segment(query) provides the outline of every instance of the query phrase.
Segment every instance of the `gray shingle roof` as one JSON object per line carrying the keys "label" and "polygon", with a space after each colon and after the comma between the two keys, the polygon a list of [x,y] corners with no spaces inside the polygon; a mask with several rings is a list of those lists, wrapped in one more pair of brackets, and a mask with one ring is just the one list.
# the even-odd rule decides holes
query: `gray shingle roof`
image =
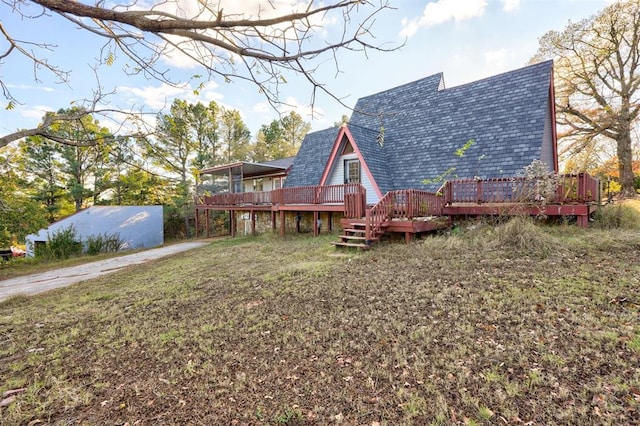
{"label": "gray shingle roof", "polygon": [[338,127],[334,127],[315,132],[308,133],[304,139],[293,163],[292,168],[285,182],[285,187],[309,186],[319,184],[321,177],[330,155],[335,140],[340,129]]}
{"label": "gray shingle roof", "polygon": [[[549,91],[552,80],[552,62],[548,61],[460,86],[444,89],[442,73],[359,99],[348,126],[363,156],[382,192],[397,189],[434,189],[437,184],[425,185],[423,179],[434,179],[450,169],[447,179],[480,177],[484,178],[517,176],[532,160],[541,158],[545,127],[549,112]],[[333,128],[309,134],[303,143],[287,182],[288,186],[313,185],[318,184],[339,129]],[[454,153],[470,140],[474,141],[461,157]],[[384,143],[381,147],[376,138],[384,127]],[[296,169],[306,170],[303,181]]]}

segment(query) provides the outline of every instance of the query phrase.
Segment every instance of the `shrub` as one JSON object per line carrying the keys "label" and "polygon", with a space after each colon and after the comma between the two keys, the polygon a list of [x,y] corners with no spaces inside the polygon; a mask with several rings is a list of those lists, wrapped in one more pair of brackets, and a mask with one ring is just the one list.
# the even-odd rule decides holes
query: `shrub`
{"label": "shrub", "polygon": [[516,216],[495,228],[495,238],[494,242],[501,247],[511,249],[517,252],[541,256],[545,256],[552,252],[557,245],[553,237],[535,224],[534,219],[527,216]]}
{"label": "shrub", "polygon": [[58,231],[48,235],[48,240],[45,245],[36,247],[36,256],[53,259],[67,259],[72,256],[82,254],[82,243],[77,238],[75,227],[72,225],[66,228],[63,228]]}
{"label": "shrub", "polygon": [[632,206],[631,204],[620,204],[616,205],[609,205],[599,208],[594,215],[594,227],[602,229],[640,229],[640,211]]}
{"label": "shrub", "polygon": [[87,254],[92,255],[96,255],[100,253],[104,253],[115,252],[119,251],[122,246],[124,242],[120,237],[121,236],[117,233],[110,234],[105,232],[104,234],[96,236],[92,235],[87,238],[86,243]]}

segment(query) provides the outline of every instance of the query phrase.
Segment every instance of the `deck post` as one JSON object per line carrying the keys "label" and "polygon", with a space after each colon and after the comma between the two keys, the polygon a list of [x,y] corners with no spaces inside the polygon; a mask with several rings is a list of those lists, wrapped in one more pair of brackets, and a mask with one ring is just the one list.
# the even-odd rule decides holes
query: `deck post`
{"label": "deck post", "polygon": [[412,238],[412,236],[411,232],[405,232],[405,241],[406,243],[410,243]]}
{"label": "deck post", "polygon": [[[209,238],[210,238],[210,215],[211,211],[207,209],[205,211],[206,216],[205,219],[206,233],[206,237]],[[196,225],[196,230],[198,229],[197,223]],[[196,231],[196,236],[197,236],[197,232]]]}
{"label": "deck post", "polygon": [[232,237],[235,237],[236,235],[236,220],[235,215],[233,210],[231,210],[229,211],[230,219],[230,232]]}
{"label": "deck post", "polygon": [[372,239],[371,232],[371,213],[370,209],[366,209],[365,214],[365,235],[367,240],[371,240]]}
{"label": "deck post", "polygon": [[477,203],[480,204],[482,203],[483,195],[483,181],[479,179],[477,181]]}
{"label": "deck post", "polygon": [[588,215],[578,215],[577,218],[577,224],[579,227],[586,228],[588,227],[589,219],[588,221],[589,217]]}
{"label": "deck post", "polygon": [[319,222],[319,213],[318,211],[314,211],[313,214],[313,224],[314,236],[318,236],[319,234],[319,226],[318,228]]}
{"label": "deck post", "polygon": [[250,210],[251,220],[251,233],[254,237],[256,234],[256,215],[254,210]]}
{"label": "deck post", "polygon": [[198,237],[198,233],[199,217],[199,210],[196,206],[195,211],[195,236],[196,240]]}
{"label": "deck post", "polygon": [[276,225],[276,212],[272,210],[271,213],[271,222],[272,232],[275,232],[277,226]]}
{"label": "deck post", "polygon": [[285,235],[285,212],[284,210],[280,210],[280,234],[283,238]]}
{"label": "deck post", "polygon": [[332,213],[330,210],[328,213],[328,225],[327,223],[328,228],[327,228],[330,233],[332,230]]}

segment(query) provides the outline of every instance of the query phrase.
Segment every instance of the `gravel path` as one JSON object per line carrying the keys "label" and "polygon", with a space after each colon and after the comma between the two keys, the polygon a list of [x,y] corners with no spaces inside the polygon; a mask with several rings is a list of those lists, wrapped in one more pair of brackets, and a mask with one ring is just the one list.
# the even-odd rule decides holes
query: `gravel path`
{"label": "gravel path", "polygon": [[209,243],[203,242],[186,242],[143,251],[123,256],[45,272],[31,275],[22,276],[6,280],[0,281],[0,301],[19,294],[31,295],[66,286],[91,279],[114,272],[130,265],[139,264],[151,260],[203,246]]}

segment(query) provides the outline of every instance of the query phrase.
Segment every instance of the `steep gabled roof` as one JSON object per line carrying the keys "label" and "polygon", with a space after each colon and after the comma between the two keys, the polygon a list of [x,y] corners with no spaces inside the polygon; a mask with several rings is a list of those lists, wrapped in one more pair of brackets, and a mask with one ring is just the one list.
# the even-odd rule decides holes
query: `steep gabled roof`
{"label": "steep gabled roof", "polygon": [[338,127],[334,127],[319,131],[310,133],[306,135],[293,163],[290,173],[285,182],[285,186],[289,187],[298,186],[307,186],[318,185],[330,155],[333,146],[340,129]]}
{"label": "steep gabled roof", "polygon": [[[424,179],[433,179],[446,174],[447,179],[458,177],[473,178],[508,177],[518,175],[533,159],[541,159],[543,146],[548,150],[554,148],[550,129],[553,125],[552,80],[552,62],[548,61],[445,90],[442,73],[358,99],[348,126],[382,193],[395,189],[433,189],[438,185],[422,183]],[[311,134],[304,141],[286,186],[300,186],[296,168],[309,169],[312,156],[316,163],[312,168],[324,166],[338,131],[334,128]],[[319,184],[314,178],[323,174],[319,171],[306,175],[305,185]],[[473,141],[461,156],[459,151],[469,140]],[[379,137],[381,132],[385,136],[381,145]]]}
{"label": "steep gabled roof", "polygon": [[354,139],[354,143],[360,151],[365,161],[379,188],[381,188],[383,195],[392,185],[392,176],[388,167],[388,159],[384,145],[384,141],[380,139],[382,136],[380,129],[374,130],[349,123],[348,128]]}

